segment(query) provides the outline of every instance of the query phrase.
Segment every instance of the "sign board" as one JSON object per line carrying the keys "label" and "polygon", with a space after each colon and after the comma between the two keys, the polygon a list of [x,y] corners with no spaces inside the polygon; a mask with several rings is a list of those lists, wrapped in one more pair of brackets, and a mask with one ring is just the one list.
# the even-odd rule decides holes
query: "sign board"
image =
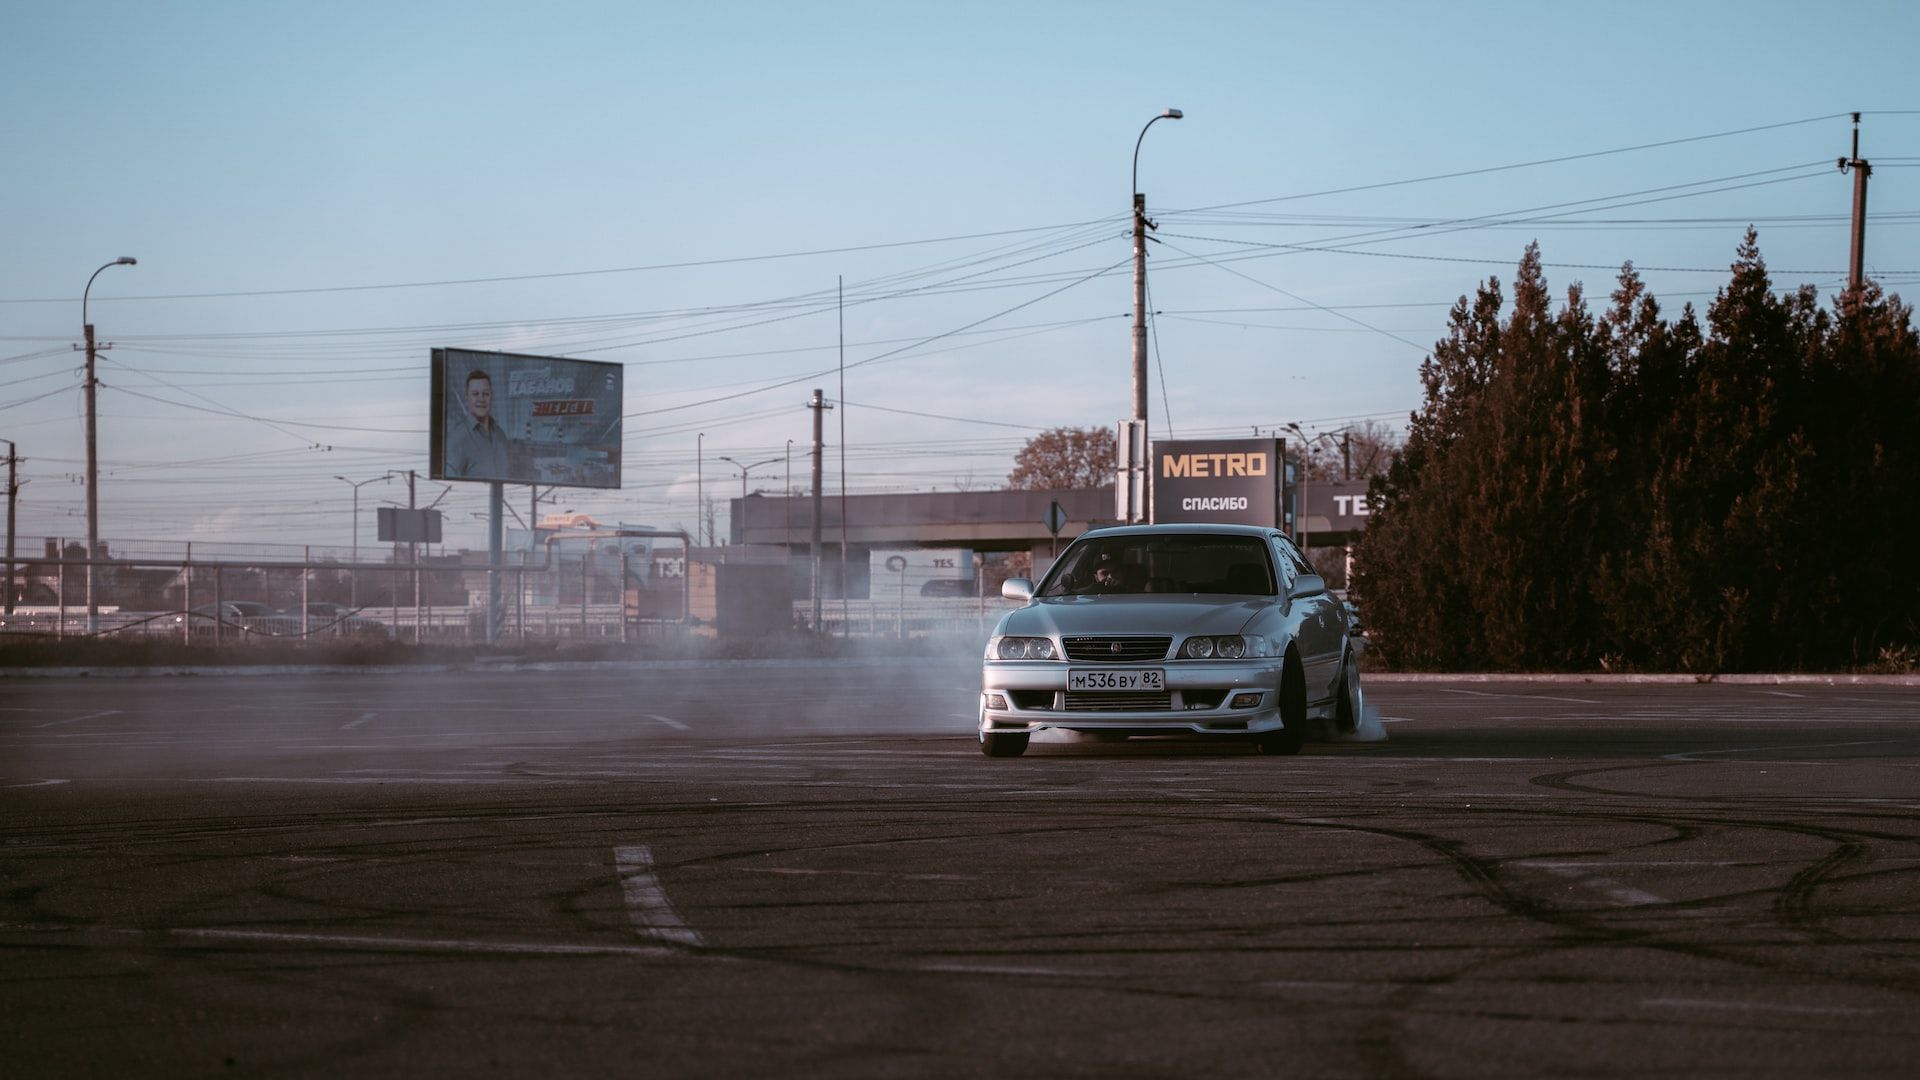
{"label": "sign board", "polygon": [[619,489],[622,447],[623,368],[613,363],[445,348],[431,350],[430,475],[433,479],[483,481]]}
{"label": "sign board", "polygon": [[1067,516],[1064,509],[1058,501],[1052,501],[1043,519],[1043,524],[1051,534],[1057,536],[1067,522]]}
{"label": "sign board", "polygon": [[381,542],[406,543],[442,543],[442,513],[436,510],[389,507],[378,507],[377,512],[377,539]]}
{"label": "sign board", "polygon": [[1155,441],[1151,454],[1153,511],[1152,522],[1236,523],[1272,527],[1281,525],[1282,440],[1271,438]]}

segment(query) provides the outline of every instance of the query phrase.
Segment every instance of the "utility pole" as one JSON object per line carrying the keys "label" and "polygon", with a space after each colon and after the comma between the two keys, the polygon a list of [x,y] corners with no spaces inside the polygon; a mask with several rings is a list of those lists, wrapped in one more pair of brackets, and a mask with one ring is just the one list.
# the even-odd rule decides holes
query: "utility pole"
{"label": "utility pole", "polygon": [[95,593],[95,561],[101,557],[98,533],[98,484],[96,418],[96,348],[94,328],[87,316],[87,305],[92,283],[104,270],[117,265],[137,265],[137,260],[129,256],[123,256],[96,269],[83,290],[83,322],[85,342],[85,378],[84,382],[86,479],[85,484],[86,503],[87,541],[86,589],[88,614],[87,631],[89,635],[98,633],[98,610]]}
{"label": "utility pole", "polygon": [[[1146,455],[1152,443],[1146,438],[1148,411],[1146,300],[1146,230],[1155,227],[1145,215],[1145,197],[1138,185],[1138,162],[1140,146],[1148,129],[1160,119],[1180,120],[1183,116],[1182,110],[1168,107],[1142,127],[1133,156],[1133,191],[1132,195],[1134,272],[1133,276],[1134,318],[1132,333],[1132,418],[1140,431],[1141,453]],[[1146,521],[1147,514],[1143,505],[1130,505],[1130,522]],[[1142,485],[1142,503],[1148,499],[1147,490],[1151,474],[1147,472],[1148,482]],[[1146,469],[1145,456],[1137,464]]]}
{"label": "utility pole", "polygon": [[[418,565],[417,544],[411,540],[408,544],[408,556],[413,582],[413,615],[415,644],[419,644],[421,640],[421,585]],[[415,492],[416,470],[408,470],[408,486],[410,518],[417,505]]]}
{"label": "utility pole", "polygon": [[6,440],[8,444],[7,503],[8,509],[6,547],[6,573],[4,587],[4,612],[9,615],[13,614],[15,591],[14,577],[15,567],[15,542],[16,502],[19,486],[17,478],[17,445],[11,440]]}
{"label": "utility pole", "polygon": [[810,551],[811,575],[812,621],[810,625],[815,633],[820,632],[822,607],[821,583],[823,522],[822,517],[823,429],[824,411],[832,407],[825,403],[822,389],[814,388],[808,406],[813,412],[812,477],[812,509]]}
{"label": "utility pole", "polygon": [[1851,169],[1854,175],[1854,187],[1848,289],[1849,305],[1856,303],[1864,282],[1863,272],[1866,208],[1868,179],[1871,174],[1870,164],[1859,157],[1859,124],[1861,113],[1853,112],[1852,157],[1838,160],[1838,167],[1843,173]]}

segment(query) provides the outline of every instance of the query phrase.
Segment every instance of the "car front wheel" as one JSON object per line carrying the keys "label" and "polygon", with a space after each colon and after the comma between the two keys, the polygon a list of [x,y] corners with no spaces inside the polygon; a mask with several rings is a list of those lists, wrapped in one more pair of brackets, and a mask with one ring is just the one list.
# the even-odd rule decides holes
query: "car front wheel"
{"label": "car front wheel", "polygon": [[1262,732],[1254,736],[1254,743],[1259,752],[1270,755],[1297,755],[1304,746],[1306,731],[1306,700],[1304,674],[1296,658],[1290,655],[1286,664],[1279,691],[1280,714],[1284,727],[1279,730]]}
{"label": "car front wheel", "polygon": [[992,757],[1014,757],[1022,755],[1028,747],[1030,734],[1026,732],[982,732],[980,736],[981,750],[984,755]]}

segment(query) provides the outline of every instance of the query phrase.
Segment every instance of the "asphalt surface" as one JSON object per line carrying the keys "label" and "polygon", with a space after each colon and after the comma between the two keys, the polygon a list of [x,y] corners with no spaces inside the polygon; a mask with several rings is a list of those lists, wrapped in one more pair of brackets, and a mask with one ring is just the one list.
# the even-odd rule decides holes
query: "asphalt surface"
{"label": "asphalt surface", "polygon": [[824,1075],[1912,1076],[1920,1059],[1920,688],[1383,683],[1368,690],[1370,740],[1311,744],[1299,758],[1266,758],[1239,744],[1038,739],[1023,759],[984,759],[972,736],[975,676],[967,663],[939,666],[774,664],[517,673],[0,680],[0,1072],[10,1076]]}

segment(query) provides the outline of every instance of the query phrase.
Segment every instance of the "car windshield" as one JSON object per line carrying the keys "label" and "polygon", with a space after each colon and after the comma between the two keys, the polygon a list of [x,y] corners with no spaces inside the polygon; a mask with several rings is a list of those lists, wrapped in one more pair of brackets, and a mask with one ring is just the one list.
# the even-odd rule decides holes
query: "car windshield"
{"label": "car windshield", "polygon": [[1161,593],[1197,593],[1243,595],[1272,595],[1275,591],[1267,544],[1258,536],[1156,533],[1085,537],[1069,549],[1044,580],[1040,596]]}

